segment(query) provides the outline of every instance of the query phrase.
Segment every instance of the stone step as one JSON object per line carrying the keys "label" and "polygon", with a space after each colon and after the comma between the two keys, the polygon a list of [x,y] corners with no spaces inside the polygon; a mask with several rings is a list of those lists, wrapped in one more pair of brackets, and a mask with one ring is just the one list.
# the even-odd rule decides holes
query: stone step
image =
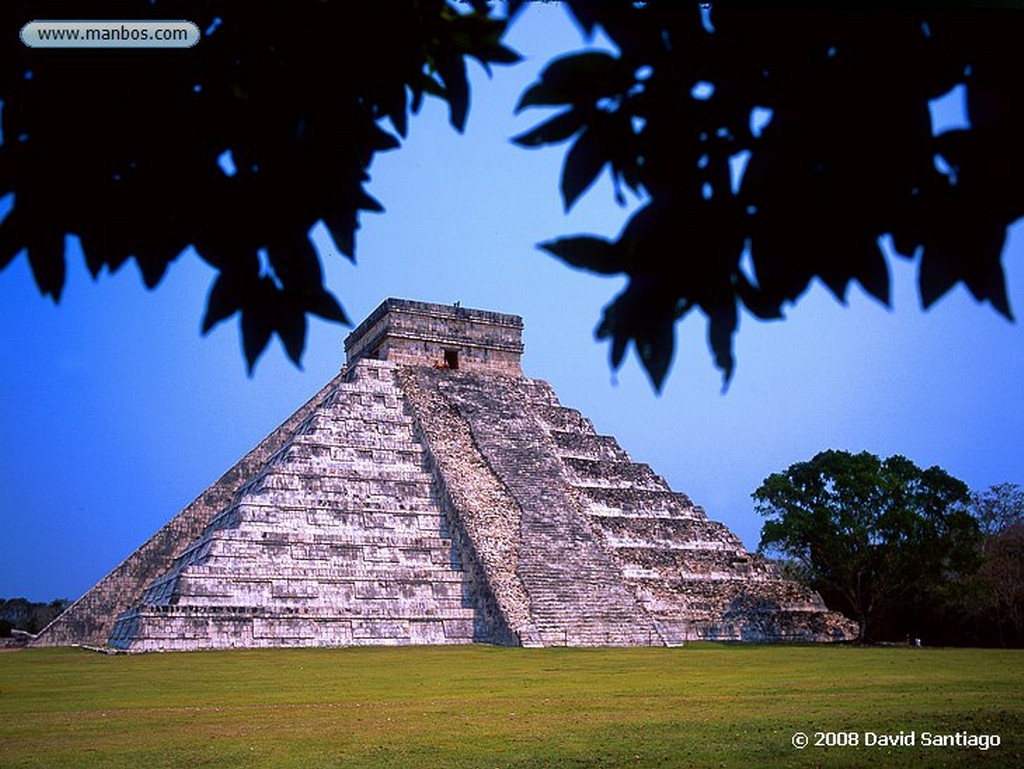
{"label": "stone step", "polygon": [[379,479],[365,478],[348,478],[340,476],[323,476],[311,473],[301,474],[272,470],[253,479],[239,490],[241,495],[252,494],[260,494],[267,491],[279,491],[290,492],[290,498],[294,500],[296,492],[305,492],[309,494],[348,494],[379,495],[393,498],[409,496],[418,497],[430,497],[431,492],[429,476],[419,475],[414,478]]}
{"label": "stone step", "polygon": [[742,543],[720,523],[710,521],[704,518],[684,518],[653,516],[640,516],[604,515],[593,517],[594,523],[602,533],[606,544],[615,547],[655,547],[671,549],[706,549],[729,550],[745,554]]}
{"label": "stone step", "polygon": [[577,488],[587,504],[587,511],[593,516],[610,514],[630,516],[685,517],[704,517],[703,512],[694,506],[686,496],[668,490],[646,489],[612,488],[592,486],[578,486]]}
{"label": "stone step", "polygon": [[552,406],[545,404],[533,404],[530,413],[535,416],[544,428],[549,432],[574,432],[582,434],[596,434],[592,422],[576,410],[558,406]]}
{"label": "stone step", "polygon": [[298,530],[309,528],[330,527],[324,534],[336,534],[335,527],[352,527],[363,531],[388,530],[430,532],[438,532],[443,538],[447,538],[448,522],[436,506],[425,506],[420,510],[387,510],[332,508],[328,507],[316,508],[294,505],[271,505],[255,499],[236,504],[214,520],[224,519],[226,528],[248,520],[271,520],[271,513],[276,513],[276,520],[291,521]]}
{"label": "stone step", "polygon": [[[287,514],[282,514],[282,523],[276,524],[266,518],[280,513],[271,509],[259,511],[267,516],[254,520],[248,520],[243,517],[238,526],[211,530],[207,536],[195,542],[193,547],[205,542],[219,543],[219,547],[239,547],[239,550],[267,547],[300,546],[304,548],[357,547],[375,546],[385,548],[450,548],[450,540],[441,537],[437,530],[394,528],[367,529],[350,534],[342,531],[323,531],[303,525],[288,525]],[[255,516],[255,511],[247,514]]]}
{"label": "stone step", "polygon": [[763,565],[743,551],[710,549],[682,549],[619,547],[614,549],[616,555],[624,564],[624,572],[629,574],[636,568],[651,574],[676,577],[682,575],[699,576],[709,579],[718,579],[725,575],[734,578],[749,578],[759,573],[768,573]]}
{"label": "stone step", "polygon": [[363,617],[381,618],[396,617],[417,617],[422,618],[445,617],[472,619],[475,611],[464,604],[459,596],[433,596],[428,593],[390,596],[382,592],[382,596],[360,595],[356,587],[346,590],[344,586],[338,586],[338,600],[330,600],[309,592],[298,594],[256,582],[241,585],[230,594],[217,592],[219,585],[197,586],[194,592],[176,592],[169,598],[159,594],[146,594],[142,606],[150,608],[185,604],[190,608],[214,608],[241,605],[259,607],[273,605],[277,611],[291,610],[305,614],[319,612],[323,615],[340,618]]}
{"label": "stone step", "polygon": [[570,481],[578,488],[594,487],[599,488],[623,488],[659,491],[669,491],[668,486],[662,478],[654,473],[648,465],[618,460],[595,460],[572,457],[562,457],[564,464],[570,471]]}
{"label": "stone step", "polygon": [[453,563],[450,548],[408,546],[404,547],[386,546],[375,543],[324,546],[320,545],[261,545],[253,543],[221,542],[189,548],[181,555],[172,572],[191,565],[227,566],[249,562],[262,566],[265,570],[275,569],[278,561],[295,560],[320,568],[333,568],[355,563],[364,563],[372,565],[387,564],[398,566],[414,566],[447,565],[458,569],[458,562]]}
{"label": "stone step", "polygon": [[629,626],[591,629],[575,626],[542,625],[537,628],[542,646],[660,646],[664,644],[657,630],[652,627],[641,632]]}
{"label": "stone step", "polygon": [[366,619],[345,619],[315,616],[260,614],[243,610],[235,612],[210,612],[166,613],[149,610],[138,610],[119,619],[110,640],[111,645],[136,651],[206,648],[379,645],[468,643],[474,640],[474,623],[471,619],[453,618],[424,619],[414,618]]}
{"label": "stone step", "polygon": [[400,442],[408,440],[411,429],[411,421],[406,417],[385,421],[380,419],[372,421],[362,420],[357,414],[350,417],[327,420],[325,419],[307,425],[298,431],[298,435],[311,442],[316,442],[327,445],[352,445],[354,436],[359,436],[364,439],[369,436],[376,436],[386,441]]}
{"label": "stone step", "polygon": [[338,479],[371,483],[379,483],[396,482],[429,484],[431,476],[421,466],[413,465],[384,464],[376,466],[369,462],[326,461],[318,458],[293,456],[283,458],[269,469],[264,477],[274,476],[292,476],[304,479]]}
{"label": "stone step", "polygon": [[[266,570],[244,565],[225,567],[222,563],[211,566],[187,566],[180,571],[157,579],[147,589],[146,595],[149,602],[169,602],[172,596],[239,596],[244,593],[252,602],[251,591],[256,590],[262,598],[290,597],[313,598],[320,596],[334,596],[335,601],[348,597],[378,597],[389,594],[396,596],[416,594],[433,598],[461,601],[464,585],[460,572],[450,572],[456,579],[437,570],[432,574],[423,568],[408,574],[409,567],[396,567],[390,573],[353,570],[348,575],[341,569],[306,569],[294,568],[269,575]],[[211,573],[210,569],[216,569],[218,573]]]}
{"label": "stone step", "polygon": [[550,434],[555,444],[559,456],[563,458],[576,458],[603,461],[630,461],[628,456],[613,437],[595,434],[570,431],[553,430]]}
{"label": "stone step", "polygon": [[325,442],[308,435],[300,435],[284,445],[273,455],[275,459],[284,455],[293,458],[311,457],[341,462],[388,465],[422,464],[426,451],[409,436],[405,439],[393,438],[384,443],[370,447],[363,446],[358,439],[362,436],[350,436],[352,440]]}
{"label": "stone step", "polygon": [[[424,513],[437,509],[437,500],[432,491],[425,493],[418,489],[404,497],[399,498],[383,493],[370,493],[365,487],[322,490],[318,494],[298,495],[285,489],[257,489],[254,484],[239,496],[234,504],[249,504],[254,507],[280,505],[294,506],[298,504],[314,509],[349,509],[362,511],[399,512],[415,512]],[[226,508],[218,517],[231,515],[231,508]]]}
{"label": "stone step", "polygon": [[268,577],[265,570],[260,570],[258,565],[235,564],[229,565],[190,565],[187,572],[194,577],[261,577],[265,579],[307,579],[325,582],[345,582],[390,580],[400,582],[428,582],[432,584],[462,584],[464,577],[463,573],[441,565],[399,566],[390,565],[372,567],[364,563],[347,566],[336,566],[328,568],[291,564],[277,568],[272,577]]}

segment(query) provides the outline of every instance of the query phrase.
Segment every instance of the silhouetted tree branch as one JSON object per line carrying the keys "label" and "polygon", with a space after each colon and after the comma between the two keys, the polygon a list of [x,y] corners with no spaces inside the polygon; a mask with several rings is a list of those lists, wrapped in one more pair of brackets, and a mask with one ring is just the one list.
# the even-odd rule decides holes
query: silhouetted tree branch
{"label": "silhouetted tree branch", "polygon": [[469,4],[437,0],[358,2],[303,0],[269,3],[234,0],[115,0],[101,5],[104,19],[189,19],[205,31],[201,42],[189,50],[127,49],[28,49],[19,41],[19,27],[33,19],[81,19],[80,2],[6,2],[0,17],[0,97],[3,103],[3,143],[0,147],[0,195],[14,194],[13,208],[0,225],[0,269],[25,249],[40,291],[58,301],[65,281],[65,234],[77,235],[93,276],[135,258],[148,288],[157,286],[169,265],[189,246],[219,272],[209,294],[203,330],[239,313],[249,370],[276,332],[297,364],[305,346],[307,314],[348,322],[339,302],[323,283],[321,262],[307,234],[316,222],[323,220],[340,251],[353,260],[360,212],[383,209],[364,189],[375,154],[395,148],[426,94],[447,101],[452,125],[462,131],[470,102],[465,60],[509,64],[519,57],[500,43],[505,27],[481,0]]}
{"label": "silhouetted tree branch", "polygon": [[[696,309],[706,316],[714,362],[728,380],[733,370],[732,342],[741,308],[762,319],[780,318],[817,277],[843,303],[853,280],[886,306],[890,300],[889,271],[879,240],[889,234],[899,255],[920,258],[920,294],[927,308],[959,282],[1011,319],[1001,258],[1007,226],[1024,214],[1023,80],[1017,52],[1024,28],[1024,13],[963,7],[873,11],[826,3],[783,10],[728,2],[696,3],[567,0],[573,16],[588,34],[600,27],[619,49],[613,54],[586,52],[563,56],[550,64],[517,107],[557,107],[558,114],[515,140],[532,147],[569,141],[561,183],[567,210],[607,167],[620,197],[625,187],[646,201],[614,240],[589,236],[561,237],[540,246],[574,267],[629,277],[627,288],[606,307],[596,335],[611,340],[611,363],[617,368],[632,342],[656,389],[661,386],[672,360],[674,323]],[[970,128],[934,133],[928,103],[959,85],[965,86]]]}
{"label": "silhouetted tree branch", "polygon": [[[728,381],[734,367],[732,341],[742,309],[761,319],[780,318],[817,277],[843,302],[854,280],[882,303],[890,301],[889,271],[879,240],[889,235],[898,254],[920,259],[920,293],[927,308],[958,282],[1011,318],[1001,258],[1007,226],[1024,213],[1023,75],[1017,60],[1024,13],[964,7],[867,11],[828,4],[787,10],[666,0],[567,0],[567,7],[586,33],[602,28],[618,51],[570,53],[551,62],[517,106],[557,108],[557,114],[516,139],[529,148],[570,141],[560,185],[569,209],[607,168],[620,198],[629,189],[644,201],[615,240],[583,235],[555,238],[541,247],[574,267],[629,276],[627,288],[606,307],[596,334],[610,340],[613,367],[632,343],[657,389],[671,366],[675,323],[696,310],[706,317],[713,359]],[[191,19],[205,34],[191,50],[29,50],[18,41],[18,28],[31,19],[80,19],[81,5],[65,0],[11,0],[0,15],[0,98],[3,102],[0,194],[14,205],[0,225],[0,269],[25,250],[41,293],[59,299],[65,278],[65,234],[77,235],[93,275],[135,259],[148,287],[157,286],[169,264],[190,246],[218,271],[207,302],[204,331],[238,313],[249,369],[276,333],[296,363],[304,348],[307,314],[345,322],[344,310],[323,283],[322,266],[307,233],[323,220],[342,253],[353,259],[360,212],[383,209],[364,189],[375,154],[398,146],[425,95],[446,100],[453,127],[462,130],[470,104],[465,60],[509,65],[519,57],[501,43],[507,23],[485,0],[391,0],[379,3],[314,0],[264,4],[234,0],[112,0],[102,6],[106,19]],[[934,133],[928,103],[959,85],[965,86],[970,128]]]}

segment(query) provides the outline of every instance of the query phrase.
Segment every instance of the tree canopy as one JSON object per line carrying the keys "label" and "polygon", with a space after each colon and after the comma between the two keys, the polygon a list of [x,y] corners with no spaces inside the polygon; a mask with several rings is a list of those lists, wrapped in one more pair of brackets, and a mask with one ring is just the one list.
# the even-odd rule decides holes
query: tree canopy
{"label": "tree canopy", "polygon": [[[601,28],[618,50],[567,54],[550,63],[517,108],[556,108],[557,113],[515,140],[530,148],[570,141],[560,183],[568,210],[607,168],[621,197],[629,190],[644,202],[614,240],[588,235],[556,236],[541,247],[573,267],[628,277],[628,287],[605,308],[597,334],[611,341],[611,363],[617,367],[632,343],[656,388],[661,386],[673,360],[675,323],[695,311],[705,316],[715,364],[728,380],[734,365],[732,342],[742,310],[762,319],[778,318],[818,278],[842,301],[854,281],[884,304],[890,300],[889,271],[880,241],[887,235],[897,253],[920,260],[920,294],[926,308],[959,283],[1010,318],[1001,257],[1007,226],[1024,214],[1023,73],[1016,60],[1024,29],[1024,13],[945,6],[876,11],[826,4],[782,11],[729,2],[567,0],[566,5],[586,34]],[[64,0],[11,0],[0,19],[0,99],[3,103],[0,196],[13,196],[13,208],[0,224],[0,269],[25,251],[41,293],[59,299],[65,275],[65,234],[77,235],[93,275],[133,258],[151,288],[188,245],[219,271],[208,298],[203,330],[239,313],[249,368],[276,332],[296,363],[302,356],[308,314],[347,323],[307,232],[323,220],[341,251],[352,259],[360,213],[383,209],[364,189],[375,154],[398,146],[425,95],[446,100],[454,128],[462,129],[470,106],[465,61],[512,65],[518,56],[501,42],[508,24],[499,7],[480,0],[394,0],[384,3],[300,0],[280,6],[230,0],[119,0],[103,5],[108,19],[192,19],[205,34],[196,48],[171,54],[153,50],[29,50],[18,41],[18,28],[33,18],[80,18],[80,5]],[[930,120],[930,101],[962,85],[970,126],[936,133]],[[512,16],[525,4],[514,0],[505,6]]]}
{"label": "tree canopy", "polygon": [[946,603],[944,592],[975,572],[980,562],[978,524],[967,508],[970,498],[967,486],[937,466],[922,470],[907,458],[896,455],[883,460],[867,452],[857,453],[829,450],[768,477],[753,495],[757,511],[768,519],[764,525],[759,550],[792,559],[832,608],[846,612],[860,623],[862,640],[877,640],[879,633],[902,634],[917,632],[913,625]]}
{"label": "tree canopy", "polygon": [[1024,645],[1024,489],[1015,484],[1003,483],[972,495],[972,510],[985,536],[982,548],[983,561],[974,582],[973,603],[966,613],[980,621],[979,634],[984,640],[986,633],[993,634],[1000,645]]}

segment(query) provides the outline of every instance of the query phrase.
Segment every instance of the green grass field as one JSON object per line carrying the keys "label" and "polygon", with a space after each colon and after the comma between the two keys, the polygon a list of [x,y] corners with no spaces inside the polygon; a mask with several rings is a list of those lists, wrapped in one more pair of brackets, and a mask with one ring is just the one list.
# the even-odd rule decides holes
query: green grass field
{"label": "green grass field", "polygon": [[[328,766],[347,767],[551,767],[1024,766],[1024,655],[1023,651],[695,644],[681,649],[516,649],[481,646],[206,652],[111,657],[74,649],[32,650],[0,654],[0,767]],[[988,748],[924,746],[924,732],[999,735],[1002,744]],[[864,746],[868,733],[891,734],[914,731],[915,746]],[[822,738],[859,745],[815,746],[816,732],[844,733]],[[805,732],[812,744],[800,751],[792,746],[794,732]]]}

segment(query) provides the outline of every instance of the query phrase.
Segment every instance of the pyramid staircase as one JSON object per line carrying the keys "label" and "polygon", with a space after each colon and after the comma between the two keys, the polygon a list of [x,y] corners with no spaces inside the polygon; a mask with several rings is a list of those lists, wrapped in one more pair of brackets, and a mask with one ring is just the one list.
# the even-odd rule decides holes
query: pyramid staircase
{"label": "pyramid staircase", "polygon": [[828,611],[820,597],[810,589],[784,578],[770,561],[746,551],[739,539],[722,524],[708,519],[705,511],[683,494],[674,491],[645,464],[634,463],[613,437],[596,434],[591,422],[575,410],[561,406],[552,387],[542,380],[524,380],[520,387],[527,395],[529,408],[563,466],[563,475],[574,489],[595,535],[605,550],[614,556],[624,583],[652,619],[665,643],[673,645],[689,640],[808,641],[825,637],[846,638],[850,628],[844,618]]}
{"label": "pyramid staircase", "polygon": [[[531,627],[519,629],[520,641],[528,645],[612,646],[660,645],[664,642],[650,618],[624,584],[614,559],[602,547],[568,483],[547,435],[539,429],[520,384],[527,380],[493,375],[411,369],[403,372],[404,381],[415,380],[415,386],[405,388],[414,414],[431,438],[443,421],[449,429],[457,418],[490,474],[499,479],[514,507],[518,529],[516,575],[528,596]],[[450,473],[449,485],[461,486],[462,496],[472,500],[475,475],[464,472]],[[436,401],[432,406],[415,393],[433,392]],[[435,396],[440,395],[448,409],[438,409]]]}

